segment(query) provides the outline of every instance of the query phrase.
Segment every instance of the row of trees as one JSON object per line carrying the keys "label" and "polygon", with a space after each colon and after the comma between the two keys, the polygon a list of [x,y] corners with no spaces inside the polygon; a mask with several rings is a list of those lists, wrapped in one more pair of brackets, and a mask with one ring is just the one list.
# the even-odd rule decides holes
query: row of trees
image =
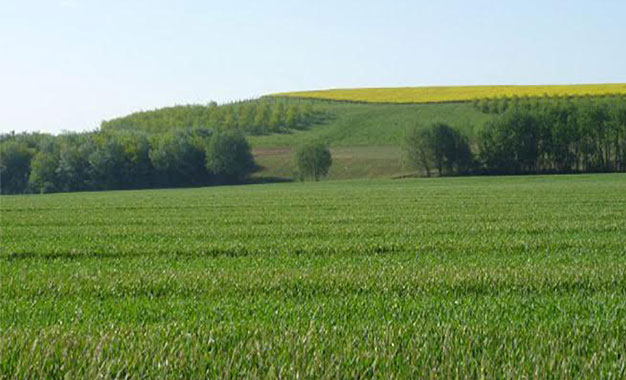
{"label": "row of trees", "polygon": [[436,123],[425,129],[417,127],[417,126],[410,131],[406,138],[405,145],[405,149],[407,156],[407,161],[412,168],[418,170],[423,170],[429,178],[431,175],[431,171],[436,170],[440,176],[454,174],[465,174],[471,172],[475,165],[474,158],[467,138],[458,131],[447,124],[441,123]]}
{"label": "row of trees", "polygon": [[244,136],[237,130],[214,133],[211,129],[199,128],[188,128],[154,135],[132,131],[107,131],[54,136],[36,133],[32,134],[5,135],[0,138],[0,189],[2,193],[28,193],[92,190],[127,189],[158,187],[198,186],[219,183],[235,183],[243,181],[256,167],[248,144]]}
{"label": "row of trees", "polygon": [[626,171],[626,99],[619,97],[603,98],[565,99],[512,103],[494,119],[488,122],[472,143],[458,131],[446,124],[435,124],[426,129],[415,128],[406,138],[406,150],[408,162],[413,168],[423,170],[428,176],[434,168],[441,175],[474,173],[496,174],[554,173]]}
{"label": "row of trees", "polygon": [[119,130],[141,130],[156,133],[166,132],[176,128],[208,128],[219,131],[238,129],[248,134],[284,133],[293,130],[307,129],[314,124],[322,123],[325,117],[323,113],[315,110],[311,102],[303,104],[289,102],[265,100],[258,102],[242,102],[218,106],[214,101],[207,106],[201,105],[188,105],[163,108],[151,111],[138,112],[124,117],[101,122],[102,131]]}
{"label": "row of trees", "polygon": [[[44,192],[190,186],[241,182],[256,168],[250,148],[239,127],[223,130],[189,126],[160,133],[151,133],[123,128],[109,128],[96,132],[53,136],[40,133],[0,135],[0,192],[5,193]],[[492,119],[471,140],[449,125],[438,123],[426,129],[416,128],[408,135],[405,144],[408,161],[415,169],[423,170],[428,176],[435,170],[439,175],[470,174],[562,173],[606,171],[626,171],[626,98],[620,97],[548,99],[508,103],[507,108]],[[328,148],[318,143],[299,148],[295,158],[301,174],[317,180],[326,174],[332,162]]]}
{"label": "row of trees", "polygon": [[475,108],[483,113],[494,114],[501,114],[511,109],[534,109],[547,106],[551,106],[559,104],[568,104],[572,105],[588,103],[590,102],[597,103],[620,103],[626,101],[626,94],[609,94],[602,96],[583,95],[569,96],[553,96],[546,94],[540,97],[520,96],[475,99],[472,103]]}

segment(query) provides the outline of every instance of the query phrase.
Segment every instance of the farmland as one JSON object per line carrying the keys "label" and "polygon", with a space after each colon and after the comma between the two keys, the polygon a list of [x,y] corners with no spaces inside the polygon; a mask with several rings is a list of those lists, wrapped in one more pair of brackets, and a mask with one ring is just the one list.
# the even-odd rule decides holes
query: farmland
{"label": "farmland", "polygon": [[[325,94],[339,94],[343,91],[312,92],[313,97],[270,96],[218,106],[214,103],[169,107],[135,113],[102,122],[100,132],[79,137],[61,136],[53,145],[52,154],[43,154],[34,161],[34,154],[40,150],[50,150],[44,142],[52,137],[32,136],[23,138],[22,149],[40,168],[43,161],[57,167],[49,171],[49,176],[34,175],[31,188],[24,183],[11,192],[69,189],[86,189],[86,185],[62,183],[58,177],[61,146],[76,146],[99,151],[104,158],[108,156],[105,140],[124,147],[125,152],[143,152],[123,159],[117,151],[109,156],[137,163],[141,156],[148,168],[138,175],[129,175],[122,181],[118,175],[105,182],[100,178],[77,181],[100,184],[94,188],[136,188],[168,185],[176,187],[212,183],[202,169],[203,141],[214,132],[238,130],[245,133],[260,169],[253,174],[256,180],[265,181],[277,179],[286,180],[297,178],[293,151],[301,145],[313,142],[322,142],[331,148],[334,163],[329,172],[329,179],[392,178],[416,172],[407,164],[403,150],[408,132],[416,128],[425,129],[436,123],[448,124],[469,140],[473,152],[478,156],[485,126],[501,118],[504,110],[515,107],[534,108],[535,113],[545,111],[545,106],[566,108],[569,115],[574,107],[582,111],[584,104],[598,102],[612,106],[597,111],[612,120],[596,121],[585,129],[576,116],[568,117],[570,129],[591,131],[604,126],[623,125],[623,121],[616,123],[620,111],[613,104],[626,104],[624,96],[582,96],[570,99],[558,98],[543,99],[543,95],[583,94],[623,94],[624,84],[578,86],[522,86],[438,87],[431,91],[427,88],[365,89],[346,90],[348,95],[363,96],[373,93],[384,95],[387,99],[370,98],[363,102],[324,100]],[[180,165],[166,147],[186,134],[197,146],[199,161],[182,166],[201,168],[191,179],[165,173],[167,167]],[[442,92],[449,99],[440,103],[430,95]],[[618,139],[610,138],[613,152],[620,151]],[[599,164],[592,171],[609,171],[614,169]],[[475,97],[476,102],[454,100]],[[156,157],[169,155],[173,157],[159,161]],[[102,167],[91,172],[107,171],[107,166]],[[134,164],[127,172],[131,172],[141,165]],[[410,97],[424,95],[415,101]],[[149,158],[149,151],[158,151]],[[537,97],[525,99],[524,94]],[[82,143],[71,142],[82,138]],[[119,181],[124,185],[112,186]],[[23,170],[29,172],[28,163]],[[519,96],[508,99],[502,96]],[[625,135],[621,130],[616,136]],[[612,135],[602,131],[600,135]],[[31,176],[27,173],[18,178]],[[104,136],[94,138],[97,133]]]}
{"label": "farmland", "polygon": [[593,175],[334,181],[312,184],[297,183],[171,190],[153,190],[0,197],[1,226],[0,289],[0,378],[50,378],[141,377],[164,378],[302,377],[513,378],[623,378],[626,371],[626,178],[619,174]]}
{"label": "farmland", "polygon": [[336,89],[327,90],[292,92],[274,94],[273,96],[282,97],[308,98],[356,102],[377,103],[433,103],[470,101],[487,98],[510,97],[538,97],[549,96],[553,97],[574,96],[596,96],[626,94],[626,84],[622,83],[610,84],[558,85],[523,85],[481,86],[447,86],[425,87],[373,88]]}
{"label": "farmland", "polygon": [[[386,178],[406,173],[408,169],[402,164],[402,151],[401,146],[408,131],[415,125],[426,126],[434,122],[446,122],[459,128],[469,136],[474,137],[477,132],[493,115],[483,113],[468,103],[436,104],[359,104],[335,102],[315,102],[315,109],[333,115],[326,123],[314,126],[310,129],[286,134],[275,134],[249,137],[257,161],[263,169],[255,175],[262,177],[292,177],[295,170],[292,149],[305,142],[314,141],[324,141],[331,146],[334,162],[329,174],[330,179]],[[289,99],[294,103],[298,100]]]}

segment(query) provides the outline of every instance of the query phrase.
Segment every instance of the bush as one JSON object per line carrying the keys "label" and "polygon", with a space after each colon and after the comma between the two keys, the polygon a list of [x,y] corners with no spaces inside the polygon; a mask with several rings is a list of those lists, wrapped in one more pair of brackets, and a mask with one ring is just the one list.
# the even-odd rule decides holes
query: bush
{"label": "bush", "polygon": [[316,182],[322,177],[326,176],[332,163],[332,157],[329,149],[324,143],[311,143],[301,146],[296,153],[296,164],[299,171],[300,179],[303,180],[306,178],[313,178]]}
{"label": "bush", "polygon": [[423,129],[416,125],[416,126],[410,129],[405,139],[404,149],[406,156],[406,161],[411,170],[424,171],[427,177],[431,177],[431,170],[433,167],[433,155],[430,144],[430,130],[426,129]]}
{"label": "bush", "polygon": [[163,186],[192,186],[205,185],[209,183],[209,174],[205,168],[206,159],[205,148],[209,137],[197,134],[198,130],[184,130],[158,135],[154,135],[151,140],[151,146],[149,154],[150,160],[156,172],[158,179],[158,183]]}
{"label": "bush", "polygon": [[45,193],[57,191],[58,180],[56,171],[58,167],[59,161],[58,157],[55,155],[44,151],[40,151],[35,155],[31,161],[31,170],[29,178],[29,186],[31,191],[39,193]]}
{"label": "bush", "polygon": [[421,129],[417,126],[408,134],[406,139],[405,150],[407,154],[407,160],[410,166],[416,169],[424,169],[429,177],[431,168],[437,168],[439,175],[450,174],[465,174],[469,172],[473,165],[473,156],[467,139],[459,132],[446,124],[440,123],[435,123],[427,129]]}
{"label": "bush", "polygon": [[214,134],[211,138],[206,151],[206,166],[209,171],[217,177],[218,181],[229,183],[238,182],[243,180],[257,168],[251,152],[250,146],[242,133],[237,130],[231,130],[224,132]]}
{"label": "bush", "polygon": [[18,193],[22,192],[27,187],[30,170],[30,164],[33,153],[25,143],[11,141],[0,144],[0,193],[5,194]]}

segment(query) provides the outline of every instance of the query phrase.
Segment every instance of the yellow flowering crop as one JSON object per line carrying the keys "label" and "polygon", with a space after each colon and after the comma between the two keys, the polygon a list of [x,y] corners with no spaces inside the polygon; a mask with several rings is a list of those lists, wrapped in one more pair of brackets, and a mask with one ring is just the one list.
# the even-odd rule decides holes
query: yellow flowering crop
{"label": "yellow flowering crop", "polygon": [[471,101],[476,99],[510,97],[574,96],[591,96],[626,94],[626,82],[617,84],[553,85],[512,85],[490,86],[456,86],[422,87],[376,88],[337,89],[313,91],[279,93],[271,96],[321,99],[347,101],[375,103],[431,103]]}

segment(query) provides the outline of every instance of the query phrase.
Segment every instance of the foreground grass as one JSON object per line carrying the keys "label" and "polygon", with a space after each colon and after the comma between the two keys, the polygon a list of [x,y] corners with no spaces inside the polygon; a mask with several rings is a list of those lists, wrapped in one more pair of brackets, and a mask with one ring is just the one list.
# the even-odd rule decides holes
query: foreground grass
{"label": "foreground grass", "polygon": [[449,86],[425,87],[375,88],[335,89],[328,90],[293,92],[276,94],[273,96],[304,98],[350,101],[376,103],[432,103],[470,101],[476,99],[500,97],[526,96],[533,97],[548,95],[549,96],[588,96],[626,94],[626,84],[595,84],[573,85],[536,85],[514,86]]}
{"label": "foreground grass", "polygon": [[2,236],[0,261],[0,377],[251,377],[359,377],[622,378],[626,374],[626,180],[623,175],[460,178],[389,181],[358,181],[171,190],[0,197]]}

